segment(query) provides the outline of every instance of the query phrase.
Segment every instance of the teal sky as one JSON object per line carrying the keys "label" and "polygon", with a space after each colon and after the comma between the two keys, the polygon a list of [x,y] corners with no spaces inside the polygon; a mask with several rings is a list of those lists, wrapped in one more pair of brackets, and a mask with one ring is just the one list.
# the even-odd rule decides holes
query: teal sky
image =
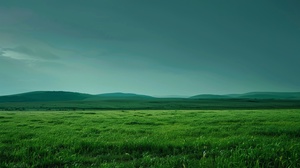
{"label": "teal sky", "polygon": [[59,90],[81,92],[94,94],[112,92],[127,92],[159,96],[170,95],[181,95],[242,93],[253,91],[300,91],[300,0],[294,0],[178,0],[40,0],[0,0],[0,95],[40,90]]}

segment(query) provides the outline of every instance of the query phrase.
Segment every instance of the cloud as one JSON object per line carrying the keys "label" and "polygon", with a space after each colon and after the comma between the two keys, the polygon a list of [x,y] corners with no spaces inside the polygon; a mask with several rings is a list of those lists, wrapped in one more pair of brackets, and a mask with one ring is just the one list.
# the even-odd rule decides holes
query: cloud
{"label": "cloud", "polygon": [[39,61],[43,61],[59,59],[57,58],[59,57],[49,51],[41,49],[33,49],[23,46],[16,46],[18,47],[10,48],[2,48],[0,51],[0,55],[6,57],[13,59],[20,60],[24,60]]}

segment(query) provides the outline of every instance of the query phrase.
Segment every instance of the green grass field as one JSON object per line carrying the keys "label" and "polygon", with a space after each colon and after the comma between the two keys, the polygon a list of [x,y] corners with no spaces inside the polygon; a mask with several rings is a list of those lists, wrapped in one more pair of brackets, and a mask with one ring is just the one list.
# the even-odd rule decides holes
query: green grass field
{"label": "green grass field", "polygon": [[26,111],[22,112],[12,111],[8,112],[4,111],[0,112],[0,167],[122,167],[126,168],[135,167],[159,167],[163,168],[174,167],[254,167],[300,167],[300,110],[283,109],[285,110],[274,109],[270,110],[146,110],[104,111],[44,112]]}
{"label": "green grass field", "polygon": [[76,101],[32,102],[0,102],[0,111],[69,111],[92,110],[222,110],[229,109],[227,110],[237,109],[241,110],[242,109],[300,109],[300,100],[285,100],[267,99],[263,100],[255,99],[179,99],[163,98],[161,99],[131,99],[117,100],[119,99],[111,100],[85,101]]}

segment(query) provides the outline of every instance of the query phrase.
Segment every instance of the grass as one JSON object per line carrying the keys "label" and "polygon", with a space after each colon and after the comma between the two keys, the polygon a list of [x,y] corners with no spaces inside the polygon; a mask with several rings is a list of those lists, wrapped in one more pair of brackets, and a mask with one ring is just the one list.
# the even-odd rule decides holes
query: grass
{"label": "grass", "polygon": [[67,111],[74,110],[72,111],[85,110],[195,110],[209,110],[220,110],[229,109],[227,110],[236,109],[300,109],[300,100],[282,100],[268,99],[264,100],[254,99],[198,99],[162,98],[160,99],[135,99],[108,100],[86,101],[69,101],[47,102],[0,102],[0,111],[63,111]]}
{"label": "grass", "polygon": [[12,111],[8,112],[0,111],[0,167],[125,167],[161,167],[165,168],[172,167],[280,167],[300,167],[299,157],[300,153],[300,109],[295,109],[273,110],[133,110],[56,112],[27,111],[23,112]]}

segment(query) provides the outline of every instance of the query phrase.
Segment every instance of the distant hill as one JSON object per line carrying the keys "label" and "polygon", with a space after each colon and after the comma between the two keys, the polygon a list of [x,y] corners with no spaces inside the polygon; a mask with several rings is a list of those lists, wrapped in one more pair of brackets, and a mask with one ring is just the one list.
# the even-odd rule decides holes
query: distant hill
{"label": "distant hill", "polygon": [[202,94],[190,97],[190,99],[230,99],[234,98],[243,99],[273,99],[292,100],[300,100],[300,92],[248,92],[250,93],[240,94],[234,94],[222,95],[218,95]]}
{"label": "distant hill", "polygon": [[118,92],[114,93],[109,93],[94,95],[94,96],[87,99],[85,100],[94,100],[115,99],[119,100],[122,99],[131,99],[129,100],[138,99],[153,99],[156,97],[152,97],[147,95],[143,95],[130,93],[125,93]]}
{"label": "distant hill", "polygon": [[154,99],[154,97],[149,96],[145,95],[141,95],[129,93],[110,93],[94,95],[73,92],[57,91],[34,91],[36,92],[31,92],[19,94],[4,96],[0,96],[0,102],[43,102],[64,101],[81,101],[85,100],[89,101],[104,100],[113,100],[128,99],[132,100],[143,99]]}
{"label": "distant hill", "polygon": [[261,99],[292,99],[296,100],[300,99],[300,92],[249,92],[251,93],[247,93],[239,95],[239,98]]}
{"label": "distant hill", "polygon": [[[143,95],[130,93],[119,93],[121,92],[113,93],[108,93],[95,95],[79,93],[75,92],[55,91],[34,91],[36,92],[31,92],[19,94],[4,96],[0,96],[0,103],[7,102],[48,102],[71,101],[90,101],[113,100],[155,100],[159,100],[164,101],[169,99],[174,101],[176,98],[159,98],[153,97],[147,95]],[[265,100],[269,99],[280,100],[300,100],[300,92],[249,92],[251,93],[239,94],[218,95],[208,94],[203,94],[194,96],[187,98],[177,98],[181,100],[198,99],[224,99],[222,100],[229,99],[258,99]]]}
{"label": "distant hill", "polygon": [[83,100],[93,96],[94,95],[79,93],[74,92],[54,91],[34,91],[36,92],[31,92],[19,94],[4,96],[0,96],[0,102],[39,102],[58,101],[66,101]]}
{"label": "distant hill", "polygon": [[222,99],[231,98],[228,96],[224,95],[220,95],[206,94],[200,94],[202,95],[198,95],[190,97],[190,99]]}

